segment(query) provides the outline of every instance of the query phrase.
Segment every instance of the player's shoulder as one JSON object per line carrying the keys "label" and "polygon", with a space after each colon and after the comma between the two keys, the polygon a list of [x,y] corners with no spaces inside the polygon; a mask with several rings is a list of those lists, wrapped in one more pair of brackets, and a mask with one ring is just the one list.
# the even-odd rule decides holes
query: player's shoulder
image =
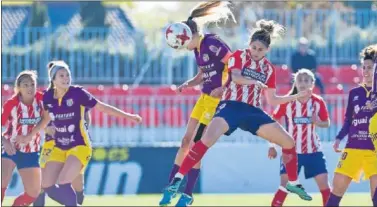
{"label": "player's shoulder", "polygon": [[223,42],[223,40],[216,34],[208,33],[210,34],[205,34],[203,40],[203,42],[207,43],[208,41],[208,43],[215,42]]}
{"label": "player's shoulder", "polygon": [[275,66],[272,64],[268,58],[264,57],[261,61],[263,61],[263,65],[267,66],[265,70],[275,70]]}
{"label": "player's shoulder", "polygon": [[79,85],[71,85],[70,88],[72,90],[83,90],[83,86]]}
{"label": "player's shoulder", "polygon": [[358,94],[365,91],[365,90],[362,86],[358,85],[358,86],[352,88],[349,92],[350,95],[353,95]]}
{"label": "player's shoulder", "polygon": [[230,48],[228,44],[219,36],[215,34],[206,34],[203,39],[203,44],[207,46],[210,51],[214,53],[218,53],[224,47],[229,50],[230,50]]}
{"label": "player's shoulder", "polygon": [[86,91],[83,86],[77,85],[71,85],[69,90],[70,90],[74,93],[78,93],[85,92]]}
{"label": "player's shoulder", "polygon": [[11,110],[14,106],[18,105],[19,101],[19,99],[17,95],[14,95],[6,101],[4,103],[4,109],[9,110]]}
{"label": "player's shoulder", "polygon": [[231,56],[236,57],[241,57],[246,56],[246,55],[248,51],[248,49],[238,49],[234,51]]}
{"label": "player's shoulder", "polygon": [[54,91],[54,89],[53,88],[50,88],[46,89],[43,93],[43,99],[44,99],[48,98],[53,97]]}

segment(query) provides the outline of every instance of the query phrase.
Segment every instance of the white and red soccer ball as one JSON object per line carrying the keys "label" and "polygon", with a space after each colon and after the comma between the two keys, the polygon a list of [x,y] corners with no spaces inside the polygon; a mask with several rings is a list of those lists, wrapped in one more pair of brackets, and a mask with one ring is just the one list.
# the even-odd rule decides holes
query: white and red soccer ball
{"label": "white and red soccer ball", "polygon": [[174,23],[170,25],[166,29],[165,33],[165,37],[167,44],[171,47],[175,49],[181,49],[186,48],[189,43],[192,39],[192,33],[190,29],[186,24],[182,23]]}

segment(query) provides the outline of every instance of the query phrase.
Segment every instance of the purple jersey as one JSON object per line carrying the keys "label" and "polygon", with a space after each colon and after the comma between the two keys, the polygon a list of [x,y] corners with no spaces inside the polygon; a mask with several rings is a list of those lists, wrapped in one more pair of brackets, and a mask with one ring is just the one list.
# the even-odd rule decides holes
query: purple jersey
{"label": "purple jersey", "polygon": [[348,99],[348,103],[343,127],[337,136],[337,139],[343,139],[348,134],[348,140],[345,148],[374,150],[374,146],[371,140],[369,133],[369,123],[370,119],[373,115],[372,111],[367,105],[368,102],[370,102],[370,96],[367,97],[367,90],[368,92],[372,89],[368,87],[361,86],[354,88],[350,91]]}
{"label": "purple jersey", "polygon": [[194,51],[195,53],[196,61],[199,68],[203,73],[203,77],[204,81],[202,89],[202,92],[206,94],[210,94],[212,90],[219,87],[223,85],[223,84],[227,79],[228,72],[226,66],[223,62],[226,62],[229,57],[231,53],[230,49],[227,44],[222,41],[217,35],[211,34],[206,34],[200,41],[200,47]]}
{"label": "purple jersey", "polygon": [[63,97],[63,98],[59,100],[54,98],[54,90],[48,90],[44,95],[43,99],[43,103],[45,108],[49,113],[56,131],[54,136],[55,140],[55,146],[63,150],[67,150],[79,145],[84,145],[89,146],[91,145],[89,136],[88,129],[85,119],[85,115],[86,109],[91,109],[97,104],[97,100],[88,92],[81,87],[77,86],[71,86]]}
{"label": "purple jersey", "polygon": [[[47,142],[53,140],[55,139],[50,135],[46,133],[45,134],[45,142]],[[51,122],[49,122],[47,126],[48,127],[53,126],[53,123]]]}
{"label": "purple jersey", "polygon": [[377,57],[374,64],[373,80],[373,86],[372,90],[374,94],[377,94]]}
{"label": "purple jersey", "polygon": [[372,98],[371,102],[371,106],[374,114],[377,113],[377,58],[376,58],[374,66],[373,79],[373,85],[371,98]]}

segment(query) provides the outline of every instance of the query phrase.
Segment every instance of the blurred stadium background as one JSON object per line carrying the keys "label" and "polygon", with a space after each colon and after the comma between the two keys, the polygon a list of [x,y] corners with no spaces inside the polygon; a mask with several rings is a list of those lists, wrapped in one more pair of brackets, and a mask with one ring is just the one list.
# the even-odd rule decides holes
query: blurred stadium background
{"label": "blurred stadium background", "polygon": [[[129,111],[140,113],[145,122],[140,126],[93,111],[91,133],[95,148],[92,161],[87,169],[86,193],[92,195],[86,205],[157,205],[158,196],[120,197],[108,197],[112,195],[133,194],[158,194],[166,184],[169,172],[189,115],[200,92],[198,88],[187,90],[181,95],[175,95],[174,88],[197,73],[193,53],[174,51],[165,44],[163,30],[169,22],[184,20],[188,17],[189,9],[198,2],[123,2],[119,1],[89,2],[54,2],[2,1],[2,38],[1,89],[3,103],[13,92],[12,86],[16,76],[21,71],[27,69],[37,70],[39,75],[39,88],[45,89],[48,79],[46,65],[50,60],[64,60],[70,65],[75,83],[83,85],[99,99]],[[291,72],[290,58],[297,48],[299,37],[307,37],[318,62],[317,71],[325,86],[325,96],[331,116],[332,127],[318,131],[323,142],[324,151],[328,161],[330,178],[339,156],[331,151],[331,143],[341,126],[348,92],[353,87],[360,82],[359,51],[369,44],[377,42],[377,1],[317,2],[284,1],[278,2],[234,2],[234,13],[238,22],[220,24],[221,28],[210,24],[205,30],[209,32],[216,32],[234,49],[245,47],[250,29],[255,21],[262,18],[274,20],[284,25],[288,31],[285,37],[275,43],[269,57],[276,66],[278,74],[278,94],[285,94],[290,88]],[[203,164],[202,175],[196,189],[196,193],[232,193],[229,197],[205,195],[196,199],[196,205],[269,205],[271,194],[279,184],[279,160],[267,160],[267,144],[259,139],[241,131],[229,137],[223,137],[218,145],[210,151]],[[343,204],[356,205],[353,200],[366,200],[362,205],[369,205],[368,182],[350,186],[349,192],[360,192],[348,196]],[[15,195],[22,191],[22,182],[15,173],[7,195]],[[301,203],[296,197],[287,203],[293,205],[321,205],[319,196],[313,203]],[[313,192],[317,191],[316,184],[304,181],[306,188]],[[236,203],[225,199],[238,199]],[[274,108],[266,106],[270,113]],[[226,146],[228,155],[222,151]]]}

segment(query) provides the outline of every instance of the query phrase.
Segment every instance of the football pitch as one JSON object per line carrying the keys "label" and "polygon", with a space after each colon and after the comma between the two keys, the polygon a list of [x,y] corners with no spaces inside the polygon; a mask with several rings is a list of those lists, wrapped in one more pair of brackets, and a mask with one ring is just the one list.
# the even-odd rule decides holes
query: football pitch
{"label": "football pitch", "polygon": [[[195,200],[193,206],[269,206],[273,195],[271,194],[201,194],[199,195],[194,195]],[[161,195],[152,194],[154,195],[137,195],[115,196],[86,196],[83,206],[158,206]],[[372,206],[370,194],[366,193],[350,193],[345,195],[341,203],[341,206]],[[288,196],[284,206],[322,206],[322,199],[320,194],[312,194],[314,198],[313,200],[309,202],[300,200],[297,196],[293,195]],[[10,206],[14,198],[15,197],[6,197],[3,206]],[[57,204],[49,199],[47,199],[46,206],[57,206]],[[179,198],[175,198],[170,206],[174,206]]]}

